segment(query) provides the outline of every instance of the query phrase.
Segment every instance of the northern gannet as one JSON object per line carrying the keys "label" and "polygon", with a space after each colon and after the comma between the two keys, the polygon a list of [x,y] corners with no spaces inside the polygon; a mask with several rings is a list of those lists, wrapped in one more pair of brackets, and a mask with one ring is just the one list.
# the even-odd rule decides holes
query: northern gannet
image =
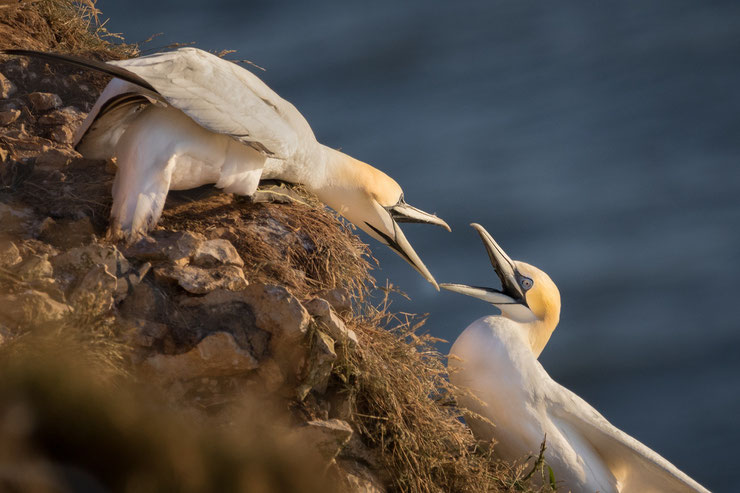
{"label": "northern gannet", "polygon": [[467,327],[452,346],[448,365],[450,381],[463,391],[457,396],[459,405],[488,420],[465,417],[477,438],[485,441],[496,440],[492,450],[497,457],[510,462],[536,456],[546,436],[545,461],[552,468],[558,484],[573,492],[708,492],[704,488],[654,451],[615,427],[585,401],[553,380],[537,360],[559,321],[561,303],[558,289],[549,276],[532,265],[510,259],[482,226],[471,224],[479,233],[502,285],[502,290],[456,284],[439,284],[442,288],[477,298],[493,304],[501,311],[501,315],[483,317]]}
{"label": "northern gannet", "polygon": [[211,184],[235,194],[251,196],[262,179],[276,179],[303,185],[323,202],[375,239],[389,246],[438,289],[435,280],[405,237],[397,223],[410,222],[433,224],[451,230],[443,220],[407,204],[400,186],[390,177],[376,168],[317,142],[310,125],[293,105],[279,96],[251,72],[235,64],[196,48],[182,48],[174,51],[107,63],[71,56],[23,50],[0,50],[4,54],[30,56],[77,65],[114,76],[75,135],[75,146],[88,158],[115,159],[118,169],[114,182],[110,234],[113,238],[136,239],[154,226],[160,217],[168,190],[181,190]]}

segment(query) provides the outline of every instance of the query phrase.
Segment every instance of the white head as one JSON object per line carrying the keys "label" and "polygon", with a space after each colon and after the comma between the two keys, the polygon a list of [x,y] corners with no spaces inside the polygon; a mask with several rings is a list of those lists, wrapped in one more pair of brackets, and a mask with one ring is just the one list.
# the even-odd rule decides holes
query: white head
{"label": "white head", "polygon": [[451,231],[446,222],[434,215],[425,212],[406,204],[402,190],[396,181],[381,171],[365,163],[334,150],[334,157],[331,164],[333,168],[327,183],[316,191],[320,200],[338,212],[355,225],[377,240],[385,244],[405,260],[439,290],[436,281],[414,250],[399,227],[398,223],[408,222],[433,224]]}
{"label": "white head", "polygon": [[546,273],[527,263],[512,260],[501,248],[482,226],[474,223],[470,225],[477,230],[485,246],[492,264],[502,284],[502,290],[484,287],[477,287],[458,284],[439,284],[442,288],[489,302],[501,310],[502,316],[522,324],[528,329],[531,347],[536,356],[540,354],[559,321],[561,304],[559,289]]}

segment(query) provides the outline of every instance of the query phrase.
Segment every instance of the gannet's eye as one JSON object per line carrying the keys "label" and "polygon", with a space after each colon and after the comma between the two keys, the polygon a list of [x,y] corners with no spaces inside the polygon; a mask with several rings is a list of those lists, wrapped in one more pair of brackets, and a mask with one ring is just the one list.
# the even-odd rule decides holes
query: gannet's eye
{"label": "gannet's eye", "polygon": [[533,281],[531,279],[526,277],[522,277],[520,280],[520,284],[521,286],[525,291],[530,289],[533,285]]}

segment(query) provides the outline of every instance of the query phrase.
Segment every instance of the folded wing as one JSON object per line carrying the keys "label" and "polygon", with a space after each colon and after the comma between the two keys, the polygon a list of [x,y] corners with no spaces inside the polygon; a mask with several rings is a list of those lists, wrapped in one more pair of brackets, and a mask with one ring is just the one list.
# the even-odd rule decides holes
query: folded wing
{"label": "folded wing", "polygon": [[184,48],[174,51],[126,60],[109,62],[109,64],[132,72],[152,86],[169,104],[182,111],[203,127],[213,132],[225,134],[254,147],[273,157],[284,159],[290,158],[298,148],[301,137],[314,137],[308,124],[299,112],[289,103],[280,97],[251,72],[233,63],[201,50],[190,48]]}

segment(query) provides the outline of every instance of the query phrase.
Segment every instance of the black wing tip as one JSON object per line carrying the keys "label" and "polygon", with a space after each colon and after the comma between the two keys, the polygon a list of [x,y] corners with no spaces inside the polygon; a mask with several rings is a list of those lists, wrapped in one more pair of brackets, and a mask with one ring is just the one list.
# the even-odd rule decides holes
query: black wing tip
{"label": "black wing tip", "polygon": [[132,83],[150,91],[157,92],[155,88],[144,79],[132,72],[123,68],[112,65],[96,60],[84,58],[76,55],[56,53],[32,50],[20,49],[1,49],[0,54],[34,57],[48,60],[60,63],[65,63],[78,66],[86,69],[101,72],[126,81]]}

